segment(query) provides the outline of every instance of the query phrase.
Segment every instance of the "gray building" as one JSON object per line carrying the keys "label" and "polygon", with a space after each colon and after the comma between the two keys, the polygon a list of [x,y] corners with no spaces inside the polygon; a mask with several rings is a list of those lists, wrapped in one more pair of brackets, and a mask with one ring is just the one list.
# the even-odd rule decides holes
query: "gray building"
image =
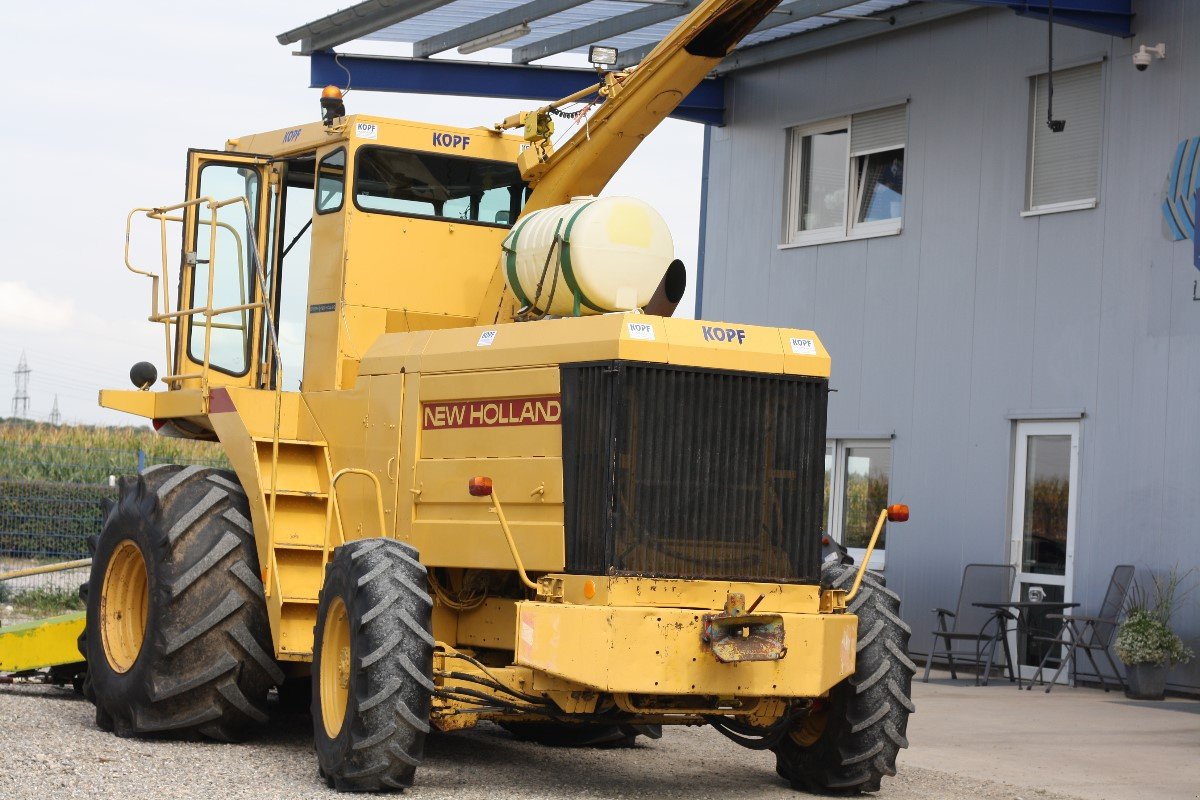
{"label": "gray building", "polygon": [[[868,506],[883,496],[912,506],[912,521],[889,530],[885,553],[875,564],[902,595],[916,653],[928,651],[933,607],[954,604],[964,564],[1013,562],[1021,596],[1071,600],[1095,614],[1116,564],[1135,564],[1139,575],[1200,562],[1200,296],[1187,227],[1200,122],[1200,14],[1194,2],[1136,2],[1136,36],[1130,40],[1055,25],[1053,116],[1067,125],[1057,134],[1047,125],[1047,24],[1002,10],[979,10],[726,73],[727,126],[707,128],[699,317],[814,329],[834,357],[829,422],[827,528],[853,546],[865,540]],[[1200,604],[1194,594],[1175,623],[1194,646],[1200,637]],[[1141,45],[1164,43],[1166,57],[1138,71],[1132,58]],[[1200,690],[1200,664],[1174,669],[1171,687]]]}

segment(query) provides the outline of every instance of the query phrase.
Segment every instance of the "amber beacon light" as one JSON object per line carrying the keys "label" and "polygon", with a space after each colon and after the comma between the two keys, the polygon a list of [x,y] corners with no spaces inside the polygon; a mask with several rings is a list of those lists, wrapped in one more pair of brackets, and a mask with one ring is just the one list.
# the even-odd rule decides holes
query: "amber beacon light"
{"label": "amber beacon light", "polygon": [[902,504],[895,504],[888,507],[887,512],[887,520],[893,522],[905,522],[909,520],[910,513],[908,505]]}

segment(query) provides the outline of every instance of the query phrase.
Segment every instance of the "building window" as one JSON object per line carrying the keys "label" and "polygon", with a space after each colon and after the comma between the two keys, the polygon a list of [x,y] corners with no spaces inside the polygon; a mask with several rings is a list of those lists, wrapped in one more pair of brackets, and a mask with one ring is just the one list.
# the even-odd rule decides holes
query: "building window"
{"label": "building window", "polygon": [[[837,439],[827,441],[825,460],[825,481],[823,519],[823,530],[846,547],[857,560],[864,555],[879,512],[888,505],[891,467],[891,441],[884,439]],[[883,569],[886,557],[886,524],[871,562],[872,569]]]}
{"label": "building window", "polygon": [[1029,152],[1025,214],[1039,214],[1095,207],[1097,203],[1102,111],[1101,65],[1097,63],[1053,72],[1053,116],[1066,123],[1062,132],[1054,133],[1047,124],[1050,82],[1046,74],[1035,76],[1030,83]]}
{"label": "building window", "polygon": [[900,105],[791,129],[789,133],[789,167],[784,245],[807,245],[870,236],[895,234],[900,231],[902,217],[906,126],[906,106]]}

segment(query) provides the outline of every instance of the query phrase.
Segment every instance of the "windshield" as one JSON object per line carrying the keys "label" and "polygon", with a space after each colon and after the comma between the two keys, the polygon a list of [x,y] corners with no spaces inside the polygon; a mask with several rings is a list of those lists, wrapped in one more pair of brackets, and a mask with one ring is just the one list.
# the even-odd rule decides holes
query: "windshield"
{"label": "windshield", "polygon": [[465,221],[510,228],[519,213],[527,195],[527,189],[515,164],[375,146],[360,148],[357,156],[354,183],[355,205],[364,211]]}

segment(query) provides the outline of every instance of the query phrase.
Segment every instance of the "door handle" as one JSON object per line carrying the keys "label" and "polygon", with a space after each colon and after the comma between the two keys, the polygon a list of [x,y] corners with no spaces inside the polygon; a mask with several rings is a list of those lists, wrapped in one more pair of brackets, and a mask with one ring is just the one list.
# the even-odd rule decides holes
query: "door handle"
{"label": "door handle", "polygon": [[393,456],[388,459],[386,467],[386,473],[389,480],[395,481],[398,473],[394,474],[393,469],[397,458]]}

